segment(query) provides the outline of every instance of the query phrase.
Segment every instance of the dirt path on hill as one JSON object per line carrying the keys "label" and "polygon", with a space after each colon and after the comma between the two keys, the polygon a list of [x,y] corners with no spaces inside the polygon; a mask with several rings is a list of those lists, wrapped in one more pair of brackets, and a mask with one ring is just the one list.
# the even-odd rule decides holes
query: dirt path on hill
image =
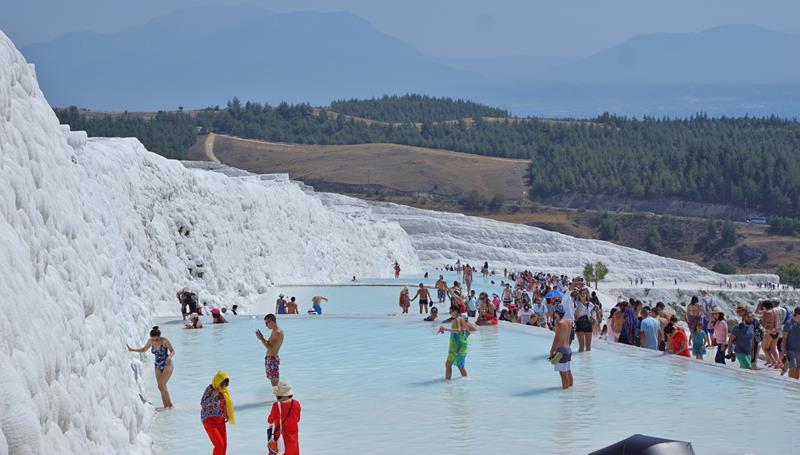
{"label": "dirt path on hill", "polygon": [[214,153],[214,147],[216,136],[214,133],[209,133],[206,138],[204,145],[204,149],[207,160],[217,163],[221,163]]}

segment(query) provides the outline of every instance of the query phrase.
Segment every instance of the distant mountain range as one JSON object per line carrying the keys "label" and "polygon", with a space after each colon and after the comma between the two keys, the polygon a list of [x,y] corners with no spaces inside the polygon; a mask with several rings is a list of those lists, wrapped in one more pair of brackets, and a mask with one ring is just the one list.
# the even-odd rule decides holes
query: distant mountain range
{"label": "distant mountain range", "polygon": [[598,83],[660,84],[773,84],[800,83],[800,36],[767,30],[753,25],[729,25],[710,29],[697,33],[673,34],[666,33],[638,36],[589,57],[548,70],[536,75],[537,79],[565,82]]}
{"label": "distant mountain range", "polygon": [[233,97],[275,104],[283,100],[325,105],[334,99],[362,98],[392,94],[417,93],[468,99],[502,107],[520,115],[584,117],[607,111],[631,115],[687,115],[702,111],[712,115],[767,114],[797,116],[800,110],[800,37],[746,25],[721,27],[694,34],[660,34],[635,37],[619,45],[584,59],[518,56],[483,59],[434,59],[400,40],[384,34],[364,20],[350,13],[278,13],[252,6],[204,6],[176,12],[114,34],[84,32],[68,34],[47,43],[28,46],[21,51],[36,67],[39,81],[50,103],[55,106],[77,105],[98,110],[143,110],[189,108],[221,105]]}

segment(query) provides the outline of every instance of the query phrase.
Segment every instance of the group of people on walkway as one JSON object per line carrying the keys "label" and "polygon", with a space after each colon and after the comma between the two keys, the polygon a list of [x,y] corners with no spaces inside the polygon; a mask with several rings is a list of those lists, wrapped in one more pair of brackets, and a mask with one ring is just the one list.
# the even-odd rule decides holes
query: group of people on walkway
{"label": "group of people on walkway", "polygon": [[[465,292],[458,281],[449,286],[441,275],[436,283],[439,303],[450,298],[450,317],[443,322],[452,322],[452,326],[441,330],[452,333],[445,376],[450,379],[452,365],[463,368],[467,339],[473,327],[497,324],[498,320],[548,328],[556,332],[550,357],[562,377],[562,387],[567,388],[573,385],[568,363],[571,359],[571,341],[578,339],[578,352],[591,351],[593,338],[661,351],[665,353],[703,360],[711,348],[716,348],[715,363],[738,362],[740,368],[757,369],[757,360],[762,353],[767,368],[779,370],[795,379],[800,379],[800,306],[790,312],[774,299],[761,300],[753,310],[748,304],[739,304],[736,309],[736,319],[726,319],[724,312],[707,290],[691,299],[685,310],[686,320],[680,321],[672,308],[661,302],[648,306],[635,299],[621,300],[611,310],[605,324],[603,306],[596,293],[589,288],[582,277],[569,278],[564,275],[524,272],[505,272],[505,276],[514,279],[514,283],[501,283],[501,295],[482,292],[476,297],[474,291]],[[436,321],[439,313],[434,306],[425,321]],[[568,328],[568,342],[564,343],[564,327]]]}
{"label": "group of people on walkway", "polygon": [[704,360],[710,349],[715,348],[714,362],[725,365],[727,360],[737,362],[740,368],[756,370],[759,358],[762,353],[767,368],[778,370],[794,379],[800,379],[800,306],[791,311],[774,299],[761,300],[753,309],[746,303],[739,303],[735,310],[736,318],[727,319],[725,313],[708,291],[703,290],[700,297],[693,296],[685,309],[685,321],[681,321],[663,302],[657,302],[653,307],[648,307],[638,300],[621,301],[611,310],[608,323],[603,329],[601,336],[610,341],[657,350],[681,356]]}

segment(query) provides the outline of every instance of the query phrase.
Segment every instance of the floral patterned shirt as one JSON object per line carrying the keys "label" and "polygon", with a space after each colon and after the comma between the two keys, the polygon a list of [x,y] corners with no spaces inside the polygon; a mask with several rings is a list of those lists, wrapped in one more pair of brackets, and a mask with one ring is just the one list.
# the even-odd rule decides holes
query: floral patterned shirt
{"label": "floral patterned shirt", "polygon": [[223,396],[215,391],[210,384],[206,389],[201,400],[201,421],[205,421],[208,417],[221,416],[227,421],[227,414],[225,400]]}

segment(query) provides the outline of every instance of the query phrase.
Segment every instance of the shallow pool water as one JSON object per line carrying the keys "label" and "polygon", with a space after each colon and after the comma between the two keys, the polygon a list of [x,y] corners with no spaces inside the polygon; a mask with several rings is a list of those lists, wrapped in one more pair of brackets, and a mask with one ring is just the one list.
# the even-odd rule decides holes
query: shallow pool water
{"label": "shallow pool water", "polygon": [[[797,439],[790,433],[800,401],[800,389],[796,384],[678,359],[647,351],[616,346],[598,346],[590,353],[574,355],[575,389],[562,392],[558,376],[546,360],[551,341],[548,331],[515,325],[484,328],[469,338],[468,379],[443,380],[443,363],[447,352],[448,336],[435,334],[435,325],[415,318],[376,315],[358,317],[329,315],[280,318],[287,337],[281,353],[281,376],[290,381],[303,408],[299,435],[303,454],[379,453],[383,454],[516,453],[582,454],[637,433],[692,441],[698,454],[760,453],[795,453]],[[177,409],[159,412],[152,429],[160,454],[211,453],[211,446],[199,421],[199,399],[214,373],[221,367],[231,374],[231,394],[236,406],[238,424],[229,428],[230,454],[264,454],[266,416],[272,399],[263,366],[264,349],[253,333],[257,327],[266,332],[260,317],[192,331],[181,330],[179,324],[161,325],[177,350],[175,372],[169,387]],[[156,385],[151,381],[150,396],[158,404]]]}
{"label": "shallow pool water", "polygon": [[[421,276],[402,276],[397,279],[392,278],[378,279],[364,279],[346,285],[336,286],[283,286],[270,293],[270,299],[253,309],[258,313],[276,312],[275,301],[279,293],[285,293],[287,300],[292,296],[296,297],[300,313],[306,313],[312,306],[311,300],[314,295],[326,296],[330,302],[322,302],[323,314],[393,314],[402,312],[399,306],[399,295],[404,286],[409,288],[410,296],[414,297],[421,282],[428,288],[437,308],[446,311],[449,304],[438,303],[437,292],[434,286],[439,275],[443,275],[450,287],[454,281],[460,281],[454,272],[431,271],[428,279]],[[483,291],[489,294],[501,292],[499,285],[503,276],[484,278],[478,274],[474,279],[472,289],[476,291],[476,295]],[[419,315],[419,306],[416,301],[411,304],[410,313]]]}

